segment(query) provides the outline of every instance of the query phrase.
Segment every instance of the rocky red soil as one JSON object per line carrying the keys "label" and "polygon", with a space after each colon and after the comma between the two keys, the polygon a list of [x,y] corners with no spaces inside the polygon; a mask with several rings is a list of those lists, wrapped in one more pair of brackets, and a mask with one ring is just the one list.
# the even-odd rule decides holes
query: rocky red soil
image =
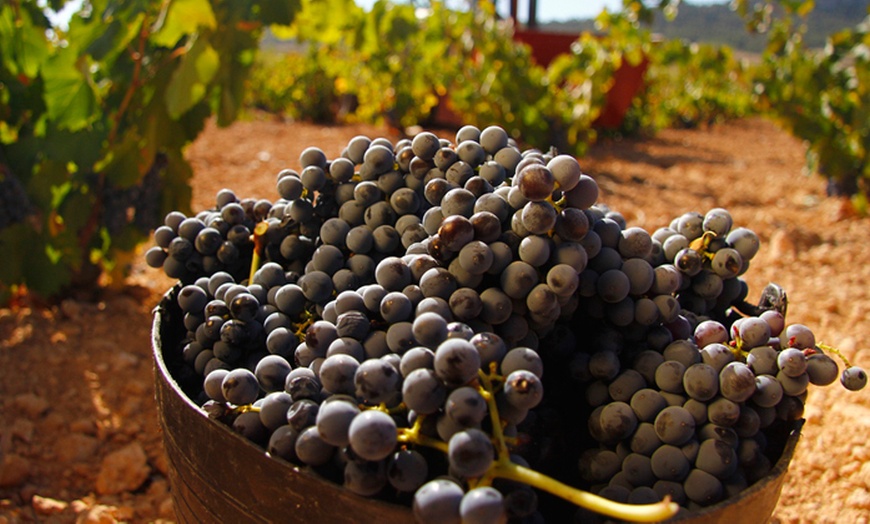
{"label": "rocky red soil", "polygon": [[[0,523],[35,522],[173,522],[174,514],[153,393],[150,343],[151,311],[172,282],[160,273],[145,266],[140,253],[131,264],[131,276],[123,284],[102,291],[95,301],[70,300],[48,305],[26,297],[20,304],[0,311]],[[748,119],[700,130],[667,130],[651,138],[601,141],[581,163],[601,186],[601,201],[624,214],[630,224],[654,230],[685,211],[724,207],[732,211],[736,224],[756,230],[764,244],[746,277],[754,298],[769,281],[777,282],[790,293],[789,321],[809,325],[821,340],[837,346],[855,364],[870,368],[870,286],[870,219],[855,216],[842,201],[826,198],[821,178],[803,175],[804,146],[766,120]],[[773,518],[774,522],[867,523],[870,512],[870,389],[852,394],[836,384],[811,391],[805,414],[807,422]],[[193,210],[211,207],[217,190],[228,186],[244,197],[277,198],[274,188],[275,174],[284,167],[298,167],[298,155],[305,146],[318,145],[333,157],[353,135],[386,136],[387,130],[365,126],[324,127],[264,119],[236,123],[225,130],[210,125],[187,152],[194,168]]]}

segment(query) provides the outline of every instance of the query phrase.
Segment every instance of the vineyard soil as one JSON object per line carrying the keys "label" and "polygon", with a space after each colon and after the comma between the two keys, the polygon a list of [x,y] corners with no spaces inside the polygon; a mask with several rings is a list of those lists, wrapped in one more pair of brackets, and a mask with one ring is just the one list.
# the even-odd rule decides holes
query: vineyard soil
{"label": "vineyard soil", "polygon": [[[168,522],[174,519],[153,393],[150,347],[151,310],[173,282],[145,265],[140,253],[131,262],[132,273],[126,282],[93,296],[46,306],[24,296],[14,307],[0,310],[0,524],[23,522]],[[724,207],[732,212],[736,224],[756,230],[764,244],[747,277],[753,299],[770,280],[782,285],[790,294],[789,322],[810,325],[822,341],[835,345],[855,364],[870,368],[870,242],[870,219],[853,216],[843,201],[825,198],[822,178],[803,176],[804,146],[766,120],[748,119],[700,130],[669,130],[644,140],[603,140],[580,163],[601,185],[601,201],[624,214],[629,224],[653,230],[685,211]],[[870,505],[870,389],[851,394],[836,384],[811,390],[805,414],[807,421],[773,522],[867,523]],[[212,123],[187,152],[194,167],[193,210],[211,207],[216,191],[227,186],[242,196],[275,199],[275,174],[284,167],[298,167],[298,155],[305,146],[318,145],[332,158],[356,134],[389,135],[388,130],[361,126],[321,127],[306,124],[282,123],[264,116],[219,130]]]}

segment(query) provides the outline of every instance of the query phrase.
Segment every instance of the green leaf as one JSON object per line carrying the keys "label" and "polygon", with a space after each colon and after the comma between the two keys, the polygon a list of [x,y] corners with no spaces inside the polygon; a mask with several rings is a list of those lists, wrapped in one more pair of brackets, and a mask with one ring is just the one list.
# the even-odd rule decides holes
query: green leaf
{"label": "green leaf", "polygon": [[106,62],[111,62],[120,54],[126,50],[128,46],[140,32],[142,24],[145,18],[145,14],[141,13],[131,20],[122,20],[116,19],[112,20],[88,46],[86,51],[96,60]]}
{"label": "green leaf", "polygon": [[60,188],[69,183],[69,173],[66,167],[63,163],[51,161],[44,161],[34,167],[33,175],[27,184],[27,192],[35,205],[46,212],[56,208],[56,195],[60,192]]}
{"label": "green leaf", "polygon": [[178,210],[186,214],[191,214],[190,204],[192,197],[192,189],[189,182],[193,175],[192,168],[180,151],[169,151],[167,169],[162,178],[165,188],[162,195],[161,210],[164,215],[173,210]]}
{"label": "green leaf", "polygon": [[217,28],[217,22],[209,0],[172,0],[163,24],[158,31],[151,35],[150,40],[156,45],[164,47],[175,47],[182,37],[195,34],[200,28],[213,29]]}
{"label": "green leaf", "polygon": [[211,106],[205,102],[200,102],[187,112],[177,121],[179,135],[173,146],[177,147],[186,145],[193,140],[203,131],[206,121],[211,114]]}
{"label": "green leaf", "polygon": [[[66,253],[78,254],[78,235],[90,218],[97,196],[91,191],[86,188],[76,188],[69,192],[59,207],[66,228],[63,235],[56,240],[60,243]],[[68,260],[74,264],[81,258],[73,257]],[[65,237],[68,232],[70,236],[69,240]]]}
{"label": "green leaf", "polygon": [[206,96],[208,87],[218,70],[220,63],[218,54],[205,39],[196,39],[190,49],[181,59],[181,63],[174,72],[167,88],[166,99],[168,112],[172,118],[178,118]]}
{"label": "green leaf", "polygon": [[13,143],[18,140],[18,128],[14,126],[10,126],[5,120],[0,122],[0,144],[8,145]]}
{"label": "green leaf", "polygon": [[0,57],[5,66],[15,75],[22,74],[29,78],[35,78],[50,55],[51,47],[45,36],[45,28],[34,24],[30,15],[26,9],[20,9],[15,12],[10,5],[4,5],[0,10]]}
{"label": "green leaf", "polygon": [[44,101],[46,105],[48,117],[54,121],[58,129],[65,129],[75,131],[86,127],[100,116],[99,107],[96,93],[86,73],[87,61],[85,57],[78,58],[71,49],[60,51],[48,61],[42,73],[44,84]]}
{"label": "green leaf", "polygon": [[264,0],[259,3],[259,20],[265,24],[274,24],[286,26],[292,23],[297,13],[301,8],[301,0]]}
{"label": "green leaf", "polygon": [[88,128],[75,131],[70,131],[50,126],[46,129],[44,141],[52,146],[41,152],[46,159],[53,160],[63,164],[74,163],[79,169],[88,170],[104,155],[103,146],[107,137],[106,123],[103,119],[92,123]]}
{"label": "green leaf", "polygon": [[33,231],[24,223],[17,223],[9,226],[0,230],[0,248],[3,252],[16,254],[16,256],[6,256],[0,257],[0,282],[8,285],[24,282],[24,262],[26,259],[25,254],[20,251],[29,251],[29,247],[33,242]]}
{"label": "green leaf", "polygon": [[282,37],[296,37],[302,40],[309,40],[329,45],[337,43],[347,36],[351,30],[359,28],[365,21],[363,10],[352,0],[302,0],[302,9],[294,20],[295,33],[290,31],[276,31]]}
{"label": "green leaf", "polygon": [[15,256],[8,256],[0,257],[0,282],[7,284],[16,284],[25,283],[29,289],[44,296],[54,295],[70,282],[70,268],[65,264],[57,264],[52,261],[52,256],[57,254],[57,250],[50,248],[44,235],[35,234],[32,228],[26,223],[19,223],[0,230],[0,249],[7,253],[14,253]]}
{"label": "green leaf", "polygon": [[106,179],[119,188],[130,187],[139,181],[150,165],[150,160],[143,158],[141,145],[142,139],[134,130],[130,130],[117,145],[112,148],[110,162],[102,169]]}
{"label": "green leaf", "polygon": [[246,59],[250,49],[256,49],[258,32],[246,31],[230,31],[215,43],[218,48],[218,54],[224,58],[221,62],[216,83],[219,88],[219,94],[217,112],[217,121],[220,126],[226,126],[236,119],[243,102],[247,78],[251,67]]}

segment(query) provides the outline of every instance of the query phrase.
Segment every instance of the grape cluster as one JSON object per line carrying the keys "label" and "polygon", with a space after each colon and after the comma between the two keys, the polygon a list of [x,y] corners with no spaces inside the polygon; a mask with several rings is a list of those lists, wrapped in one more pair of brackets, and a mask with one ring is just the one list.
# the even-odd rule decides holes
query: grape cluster
{"label": "grape cluster", "polygon": [[26,192],[19,179],[12,174],[4,165],[0,164],[0,230],[4,229],[9,226],[23,221],[28,215],[32,213],[32,209]]}
{"label": "grape cluster", "polygon": [[100,219],[101,223],[112,236],[117,236],[130,224],[143,233],[149,232],[154,224],[160,222],[161,194],[163,189],[162,172],[168,167],[168,157],[163,153],[158,153],[149,169],[136,184],[119,186],[107,180],[102,189],[101,203],[102,207]]}
{"label": "grape cluster", "polygon": [[[601,447],[585,452],[580,459],[580,469],[600,494],[616,500],[638,502],[669,497],[687,507],[706,506],[736,494],[771,471],[771,462],[765,451],[768,444],[767,428],[801,418],[809,384],[828,385],[838,378],[838,363],[817,344],[811,330],[800,324],[785,325],[783,314],[771,309],[758,316],[744,317],[733,323],[730,330],[716,320],[704,320],[695,327],[692,338],[672,341],[661,353],[649,350],[638,353],[624,370],[610,360],[611,367],[591,366],[588,372],[596,377],[586,389],[588,404],[594,409],[588,419],[589,430]],[[614,376],[609,382],[601,373]]]}
{"label": "grape cluster", "polygon": [[[277,201],[242,199],[226,188],[217,194],[215,208],[190,217],[173,211],[158,229],[145,261],[182,282],[176,297],[187,333],[180,345],[181,357],[203,385],[198,399],[206,410],[278,458],[312,467],[355,493],[411,504],[419,522],[498,522],[574,512],[549,495],[577,501],[568,485],[592,490],[604,498],[645,506],[610,514],[623,519],[671,516],[667,497],[687,506],[709,505],[766,473],[765,428],[801,417],[807,384],[830,384],[840,370],[805,326],[784,324],[784,300],[774,308],[749,308],[743,274],[758,249],[758,237],[747,228],[734,228],[727,210],[685,214],[651,235],[598,202],[598,186],[570,155],[519,149],[502,128],[464,126],[451,142],[426,131],[397,143],[358,135],[335,160],[312,146],[300,155],[301,171],[283,170],[277,175]],[[840,378],[849,389],[863,388],[864,371],[849,367]]]}

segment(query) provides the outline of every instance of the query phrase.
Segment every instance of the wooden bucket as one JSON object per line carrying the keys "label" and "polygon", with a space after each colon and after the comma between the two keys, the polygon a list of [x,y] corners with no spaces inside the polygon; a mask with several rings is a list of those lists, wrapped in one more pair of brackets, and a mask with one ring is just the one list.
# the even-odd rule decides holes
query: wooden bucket
{"label": "wooden bucket", "polygon": [[[408,524],[414,520],[410,508],[359,496],[305,468],[266,455],[264,450],[236,433],[224,424],[209,418],[189,397],[185,390],[190,391],[201,382],[180,372],[182,365],[178,344],[184,335],[182,314],[175,301],[177,286],[165,296],[155,310],[152,331],[155,391],[168,463],[171,492],[178,521],[182,523],[209,523],[262,522],[351,524],[374,518],[380,524]],[[745,490],[740,495],[699,511],[682,513],[671,521],[687,524],[767,523],[774,510],[799,437],[802,421],[798,421],[780,444],[782,451],[769,474]]]}

